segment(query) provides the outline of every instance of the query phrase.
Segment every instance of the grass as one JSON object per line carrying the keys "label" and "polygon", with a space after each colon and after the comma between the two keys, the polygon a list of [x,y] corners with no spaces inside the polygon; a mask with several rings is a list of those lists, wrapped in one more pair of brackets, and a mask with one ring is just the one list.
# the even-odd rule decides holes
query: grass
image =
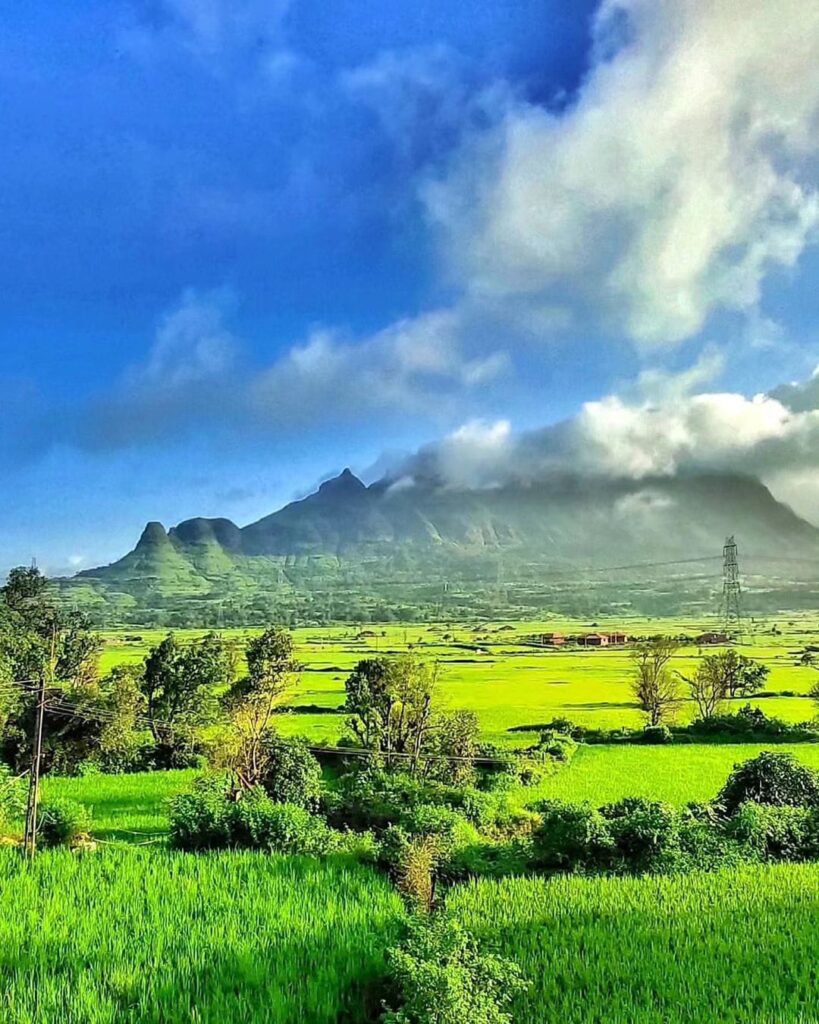
{"label": "grass", "polygon": [[386,881],[368,869],[302,859],[243,853],[197,856],[158,851],[110,851],[81,857],[58,851],[40,854],[31,866],[9,851],[0,855],[0,1019],[6,1024],[229,1024],[362,1023],[371,1020],[379,996],[374,986],[384,973],[384,949],[393,941],[402,917],[401,901]]}
{"label": "grass", "polygon": [[819,744],[778,744],[774,747],[762,744],[741,744],[709,745],[693,744],[688,745],[654,747],[634,746],[580,746],[572,762],[534,788],[522,791],[529,800],[552,798],[600,805],[633,795],[683,805],[691,801],[708,801],[714,798],[737,763],[747,760],[768,749],[795,754],[799,760],[819,770]]}
{"label": "grass", "polygon": [[746,868],[712,874],[626,879],[597,878],[519,879],[477,883],[456,889],[448,899],[448,909],[494,948],[517,961],[532,987],[515,1008],[514,1019],[532,1024],[701,1024],[812,1024],[819,1019],[819,969],[815,955],[816,923],[819,918],[819,865],[784,865]]}
{"label": "grass", "polygon": [[[281,715],[280,729],[287,734],[303,734],[318,742],[335,741],[344,732],[344,716],[336,711],[344,700],[344,680],[359,659],[404,651],[411,647],[425,660],[438,662],[440,699],[451,708],[468,708],[477,711],[485,740],[512,746],[527,743],[527,735],[510,733],[510,728],[541,723],[555,717],[566,717],[583,724],[609,727],[640,724],[641,716],[629,688],[630,663],[627,649],[579,649],[551,651],[526,645],[525,637],[539,632],[557,630],[568,634],[601,629],[624,629],[634,636],[658,633],[694,636],[714,626],[714,622],[679,619],[600,620],[598,624],[556,618],[534,622],[394,626],[341,626],[305,628],[294,631],[297,653],[305,668],[285,703],[292,713]],[[785,616],[755,624],[740,646],[741,651],[765,663],[770,670],[765,696],[750,702],[788,721],[803,721],[815,715],[815,705],[805,697],[819,677],[815,669],[799,664],[799,654],[809,644],[819,644],[819,622],[814,615]],[[149,646],[160,641],[165,631],[106,631],[101,667],[104,672],[117,663],[141,661]],[[690,675],[703,651],[691,645],[680,650],[673,667]],[[243,645],[252,630],[227,630],[225,634]],[[693,718],[693,706],[685,701],[678,710],[681,722]],[[203,635],[200,631],[177,631],[182,639]]]}
{"label": "grass", "polygon": [[102,840],[136,843],[169,830],[168,813],[170,800],[179,793],[189,789],[198,772],[190,770],[137,773],[128,775],[96,775],[74,778],[46,777],[43,782],[42,797],[44,801],[58,797],[65,797],[85,804],[92,811],[94,835]]}

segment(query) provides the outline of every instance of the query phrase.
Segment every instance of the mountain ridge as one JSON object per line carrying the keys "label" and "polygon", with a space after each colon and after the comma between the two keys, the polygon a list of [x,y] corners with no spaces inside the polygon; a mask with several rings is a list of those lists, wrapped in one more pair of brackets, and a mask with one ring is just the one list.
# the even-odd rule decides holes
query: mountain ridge
{"label": "mountain ridge", "polygon": [[[430,590],[455,583],[468,595],[512,585],[533,601],[538,585],[546,608],[557,601],[554,575],[576,569],[580,588],[587,571],[601,572],[624,563],[682,563],[695,559],[718,562],[725,536],[737,533],[747,565],[776,592],[787,591],[796,576],[812,581],[811,558],[819,562],[819,531],[779,501],[754,477],[712,473],[636,481],[561,477],[547,481],[478,490],[448,488],[429,480],[406,484],[383,478],[367,486],[347,468],[311,494],[243,527],[225,518],[191,518],[166,530],[162,523],[148,523],[134,549],[116,562],[80,573],[67,584],[130,596],[140,608],[156,608],[184,599],[251,601],[263,594],[274,604],[288,594],[296,605],[322,591],[359,595],[353,603],[384,599],[402,588],[429,609],[433,603]],[[703,594],[678,580],[681,606]],[[805,569],[801,574],[786,568],[802,561]],[[657,578],[655,589],[661,593],[664,581]],[[717,565],[712,585],[720,585]]]}

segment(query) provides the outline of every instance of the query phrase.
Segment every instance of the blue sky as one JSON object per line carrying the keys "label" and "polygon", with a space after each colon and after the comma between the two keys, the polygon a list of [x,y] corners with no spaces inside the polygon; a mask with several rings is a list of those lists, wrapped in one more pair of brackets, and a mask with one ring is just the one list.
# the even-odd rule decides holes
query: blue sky
{"label": "blue sky", "polygon": [[[0,54],[0,365],[3,489],[0,498],[0,567],[37,557],[54,571],[109,560],[130,547],[145,520],[220,514],[243,522],[267,513],[347,463],[363,473],[387,452],[410,451],[464,428],[474,447],[500,422],[522,432],[581,415],[583,404],[617,395],[637,411],[675,391],[669,383],[692,366],[706,367],[690,387],[749,395],[810,377],[817,355],[816,155],[810,137],[819,105],[808,53],[817,27],[810,4],[787,0],[798,32],[793,38],[772,32],[764,2],[752,2],[739,39],[727,0],[716,0],[708,23],[672,3],[509,0],[333,0],[79,0],[71,5],[2,3]],[[748,88],[749,70],[769,87],[763,102]],[[758,118],[767,136],[730,126]],[[697,120],[677,110],[690,90]],[[794,59],[787,81],[779,48]],[[722,84],[709,92],[711,70]]]}

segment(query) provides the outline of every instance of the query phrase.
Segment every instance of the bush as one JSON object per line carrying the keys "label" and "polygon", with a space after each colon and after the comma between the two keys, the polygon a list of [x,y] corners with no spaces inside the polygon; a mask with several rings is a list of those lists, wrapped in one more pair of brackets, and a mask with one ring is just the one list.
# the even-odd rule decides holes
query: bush
{"label": "bush", "polygon": [[432,836],[437,838],[442,852],[449,852],[458,846],[473,842],[479,837],[476,830],[461,813],[449,807],[431,804],[425,804],[412,809],[402,816],[401,825],[410,836]]}
{"label": "bush", "polygon": [[70,845],[90,831],[91,825],[91,814],[87,807],[75,801],[63,798],[50,801],[41,805],[38,816],[37,840],[44,847],[54,847],[64,845]]}
{"label": "bush", "polygon": [[533,860],[531,840],[517,838],[507,841],[500,842],[480,841],[457,849],[441,866],[438,873],[450,883],[462,882],[470,878],[501,878],[525,874],[530,867]]}
{"label": "bush", "polygon": [[0,828],[6,829],[24,810],[26,803],[26,795],[22,780],[14,777],[10,768],[0,762]]}
{"label": "bush", "polygon": [[335,836],[324,820],[295,805],[279,803],[271,799],[260,786],[231,799],[224,778],[216,776],[198,780],[192,793],[180,795],[173,801],[171,811],[171,844],[179,849],[201,850],[231,847],[243,847],[285,853],[319,855],[327,852],[335,844]]}
{"label": "bush", "polygon": [[323,810],[333,825],[361,829],[372,829],[380,831],[398,822],[407,811],[423,803],[431,802],[430,796],[432,789],[424,784],[418,777],[403,773],[391,773],[379,770],[364,770],[349,773],[341,778],[337,792],[325,795],[320,802]]}
{"label": "bush", "polygon": [[288,739],[273,733],[264,740],[263,755],[269,760],[261,782],[266,793],[276,802],[292,804],[311,810],[318,808],[322,790],[322,776],[320,764],[310,751],[305,741],[298,739]]}
{"label": "bush", "polygon": [[655,726],[646,726],[643,730],[641,738],[641,742],[648,745],[663,745],[673,742],[673,735],[670,729],[665,725],[657,725]]}
{"label": "bush", "polygon": [[246,844],[254,848],[278,853],[320,856],[330,851],[334,844],[334,836],[325,821],[299,806],[274,802],[263,794],[252,799],[244,799],[235,804],[232,815],[233,837],[238,841],[240,837],[245,838]]}
{"label": "bush", "polygon": [[780,806],[819,806],[819,773],[800,763],[793,755],[766,751],[751,759],[736,766],[715,801],[725,814],[731,816],[743,803],[750,802]]}
{"label": "bush", "polygon": [[741,845],[747,854],[764,861],[801,860],[813,856],[811,826],[815,812],[803,807],[765,805],[748,802],[740,806],[729,822],[726,829],[728,835]]}
{"label": "bush", "polygon": [[560,870],[595,869],[609,867],[614,853],[614,840],[606,821],[599,812],[587,805],[579,805],[557,801],[546,801],[535,808],[542,816],[541,824],[534,832],[532,838],[532,855],[534,864],[541,867]]}
{"label": "bush", "polygon": [[525,989],[519,968],[512,962],[492,954],[482,953],[474,939],[455,921],[447,917],[411,921],[408,936],[400,948],[389,951],[389,963],[401,1008],[387,1011],[382,1018],[384,1024],[511,1024],[513,1019],[507,1009],[515,996]]}
{"label": "bush", "polygon": [[607,822],[617,853],[624,867],[638,871],[663,869],[672,866],[680,850],[680,822],[678,813],[670,805],[633,796],[602,808],[600,814]]}
{"label": "bush", "polygon": [[193,792],[179,795],[172,800],[170,815],[170,840],[174,847],[186,850],[198,850],[225,847],[231,843],[231,805],[227,799],[227,782],[223,777],[209,776],[196,781]]}

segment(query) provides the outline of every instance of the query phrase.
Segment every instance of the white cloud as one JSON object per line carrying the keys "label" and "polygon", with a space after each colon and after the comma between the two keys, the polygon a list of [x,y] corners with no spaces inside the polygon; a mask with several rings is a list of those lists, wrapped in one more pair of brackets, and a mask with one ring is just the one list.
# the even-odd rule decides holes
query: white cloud
{"label": "white cloud", "polygon": [[478,389],[496,380],[508,370],[508,357],[500,351],[469,355],[465,350],[465,326],[460,310],[444,309],[402,320],[358,342],[346,339],[337,332],[317,329],[303,345],[297,346],[252,382],[250,392],[251,404],[262,418],[284,413],[289,419],[362,417],[373,410],[427,414],[440,419],[443,402],[459,398],[467,390]]}
{"label": "white cloud", "polygon": [[514,434],[506,420],[492,424],[469,423],[448,437],[404,460],[393,470],[396,476],[430,479],[449,486],[490,487],[512,483],[527,484],[563,477],[620,479],[647,482],[639,507],[651,507],[650,480],[692,472],[708,471],[756,475],[803,514],[815,518],[815,501],[819,491],[819,394],[810,381],[805,387],[790,386],[798,398],[793,407],[773,395],[744,396],[736,393],[709,392],[689,394],[667,387],[658,400],[640,399],[628,401],[617,395],[586,403],[575,418],[537,430]]}
{"label": "white cloud", "polygon": [[159,8],[163,16],[161,24],[164,31],[176,33],[181,42],[197,55],[208,58],[216,57],[232,50],[268,44],[278,36],[281,24],[290,5],[290,0],[161,0]]}
{"label": "white cloud", "polygon": [[189,289],[183,295],[178,305],[161,318],[152,347],[144,364],[131,370],[127,377],[129,387],[149,387],[171,388],[197,381],[211,379],[227,373],[233,365],[237,342],[225,325],[225,317],[232,304],[230,293],[225,291],[202,293]]}
{"label": "white cloud", "polygon": [[819,144],[819,5],[805,0],[606,0],[597,19],[598,51],[606,51],[615,17],[625,15],[630,29],[609,59],[598,59],[572,108],[557,114],[522,102],[512,109],[493,132],[475,137],[445,178],[427,186],[426,197],[432,217],[445,232],[452,260],[470,291],[509,297],[542,295],[590,308],[645,346],[672,343],[699,333],[714,309],[756,311],[764,277],[774,266],[791,267],[816,233],[819,215],[816,185]]}
{"label": "white cloud", "polygon": [[472,320],[461,307],[433,311],[397,321],[387,328],[358,339],[330,329],[315,329],[304,342],[296,343],[269,365],[251,369],[242,358],[242,347],[225,322],[234,302],[229,291],[200,293],[190,290],[160,321],[155,336],[143,362],[130,368],[120,383],[78,417],[74,438],[85,448],[114,448],[158,441],[206,425],[219,431],[238,431],[248,434],[326,426],[333,423],[363,421],[377,413],[383,423],[415,415],[439,423],[450,422],[470,396],[478,397],[510,370],[507,352],[475,342]]}

